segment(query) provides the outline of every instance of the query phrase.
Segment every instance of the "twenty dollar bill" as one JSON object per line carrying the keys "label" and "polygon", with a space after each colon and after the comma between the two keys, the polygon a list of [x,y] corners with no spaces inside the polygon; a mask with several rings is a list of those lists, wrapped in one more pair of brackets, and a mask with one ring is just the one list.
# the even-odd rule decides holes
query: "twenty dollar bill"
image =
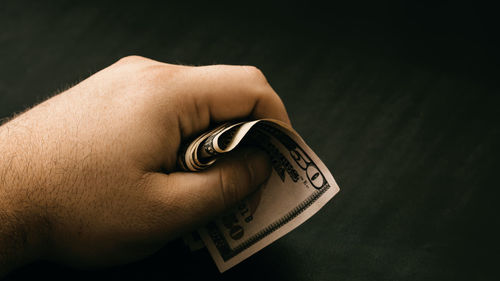
{"label": "twenty dollar bill", "polygon": [[267,152],[271,159],[273,170],[269,179],[261,188],[259,202],[256,208],[251,206],[247,201],[240,202],[237,206],[197,231],[215,262],[218,268],[222,272],[237,264],[289,232],[301,224],[313,215],[321,208],[338,192],[339,188],[329,170],[298,134],[288,125],[280,121],[269,119],[262,119],[248,122],[227,123],[201,135],[182,150],[179,156],[179,164],[185,171],[198,171],[206,168],[213,164],[224,154],[231,151],[240,145],[248,145],[257,146]]}

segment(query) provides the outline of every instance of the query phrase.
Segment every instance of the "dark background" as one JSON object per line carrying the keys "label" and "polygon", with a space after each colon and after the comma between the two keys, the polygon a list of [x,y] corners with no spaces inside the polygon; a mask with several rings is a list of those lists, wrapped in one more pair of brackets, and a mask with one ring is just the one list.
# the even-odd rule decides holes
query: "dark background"
{"label": "dark background", "polygon": [[87,77],[126,55],[137,54],[165,62],[198,65],[222,63],[255,65],[262,70],[287,107],[294,126],[331,170],[341,189],[340,193],[316,215],[294,231],[222,275],[218,272],[206,250],[191,254],[180,241],[173,241],[151,258],[133,264],[94,271],[79,271],[43,261],[20,269],[7,276],[7,280],[57,279],[140,280],[356,280],[494,280],[499,260],[497,190],[499,128],[497,123],[500,100],[498,82],[499,44],[495,9],[480,2],[432,1],[352,1],[334,2],[331,6],[307,2],[262,3],[245,1],[241,3],[149,2],[94,2],[1,1],[0,9],[0,118],[12,115]]}

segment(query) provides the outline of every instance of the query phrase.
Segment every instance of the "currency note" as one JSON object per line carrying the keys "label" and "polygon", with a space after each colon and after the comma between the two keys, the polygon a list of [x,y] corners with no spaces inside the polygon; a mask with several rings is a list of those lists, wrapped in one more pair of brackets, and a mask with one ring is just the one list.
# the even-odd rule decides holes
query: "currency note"
{"label": "currency note", "polygon": [[260,189],[260,199],[256,208],[251,206],[245,200],[241,202],[233,209],[198,230],[199,235],[210,253],[220,272],[224,272],[294,229],[308,219],[323,207],[339,190],[338,186],[329,170],[317,156],[307,145],[297,132],[285,123],[270,119],[262,119],[248,122],[227,123],[201,135],[184,148],[179,156],[179,164],[185,171],[198,171],[213,165],[223,154],[231,151],[240,145],[250,145],[257,146],[267,152],[270,157],[273,170],[269,179]]}

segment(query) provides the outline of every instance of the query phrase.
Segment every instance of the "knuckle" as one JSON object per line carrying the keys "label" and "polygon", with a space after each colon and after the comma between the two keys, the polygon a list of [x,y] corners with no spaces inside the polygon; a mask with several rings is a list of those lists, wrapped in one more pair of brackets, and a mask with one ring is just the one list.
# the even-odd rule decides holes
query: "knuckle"
{"label": "knuckle", "polygon": [[243,70],[251,77],[254,79],[258,80],[267,84],[267,80],[265,76],[261,70],[258,67],[254,66],[249,65],[245,66],[242,66]]}
{"label": "knuckle", "polygon": [[222,64],[215,64],[211,65],[201,66],[195,68],[195,69],[202,70],[208,73],[215,73],[220,75],[224,75],[224,74],[229,72],[234,71],[234,66]]}
{"label": "knuckle", "polygon": [[127,56],[120,59],[116,64],[119,69],[125,72],[121,73],[128,73],[127,79],[133,81],[149,82],[158,84],[165,81],[171,77],[178,71],[176,67],[166,64],[155,61],[144,57],[138,56]]}
{"label": "knuckle", "polygon": [[147,65],[142,67],[142,71],[147,75],[149,75],[153,78],[157,77],[158,78],[164,78],[165,74],[167,74],[171,72],[172,70],[165,66],[160,64],[154,64],[150,65]]}
{"label": "knuckle", "polygon": [[165,64],[149,64],[142,67],[142,74],[141,76],[143,81],[150,81],[156,85],[160,85],[173,82],[178,75],[182,70]]}
{"label": "knuckle", "polygon": [[144,57],[137,55],[130,55],[123,57],[118,60],[117,63],[124,64],[130,63],[134,63],[142,61],[147,61],[148,59]]}

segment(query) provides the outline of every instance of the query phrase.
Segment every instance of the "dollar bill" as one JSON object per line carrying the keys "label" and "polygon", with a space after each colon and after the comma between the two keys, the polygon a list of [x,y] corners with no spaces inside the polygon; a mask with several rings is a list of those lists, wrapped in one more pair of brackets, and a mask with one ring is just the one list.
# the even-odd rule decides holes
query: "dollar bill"
{"label": "dollar bill", "polygon": [[[199,136],[181,150],[179,157],[179,164],[185,171],[200,171],[214,164],[223,154],[231,151],[241,145],[248,145],[257,146],[267,152],[271,159],[273,170],[269,179],[259,190],[260,196],[257,206],[252,206],[248,200],[242,201],[233,209],[198,230],[199,236],[209,251],[219,270],[223,272],[247,258],[286,234],[307,220],[326,204],[339,190],[338,186],[329,170],[317,156],[307,145],[297,132],[285,123],[270,119],[263,119],[248,122],[226,123]],[[188,236],[185,239],[192,248],[201,246],[193,244],[196,239]]]}

